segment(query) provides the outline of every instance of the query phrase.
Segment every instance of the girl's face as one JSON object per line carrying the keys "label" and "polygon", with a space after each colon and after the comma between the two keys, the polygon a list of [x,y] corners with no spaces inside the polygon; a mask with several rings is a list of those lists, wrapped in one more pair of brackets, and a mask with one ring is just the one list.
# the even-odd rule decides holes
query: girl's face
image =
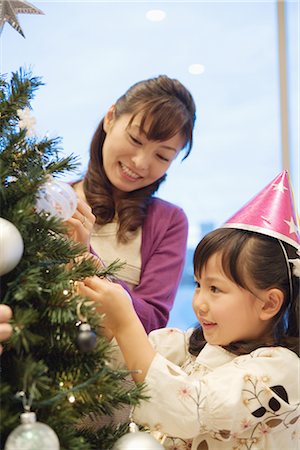
{"label": "girl's face", "polygon": [[211,256],[208,260],[200,275],[196,280],[197,284],[193,299],[193,309],[202,327],[205,339],[209,343],[215,345],[227,345],[233,342],[240,341],[249,341],[262,337],[266,329],[266,321],[261,319],[261,311],[263,307],[263,301],[248,291],[240,287],[227,277],[222,270],[221,261],[221,255],[217,253]]}
{"label": "girl's face", "polygon": [[168,140],[162,141],[151,141],[146,138],[145,134],[141,133],[139,127],[141,116],[137,115],[130,126],[128,126],[131,116],[130,114],[124,114],[115,120],[112,107],[108,112],[104,120],[104,129],[106,133],[106,137],[103,146],[103,164],[106,175],[113,186],[123,192],[128,192],[145,187],[156,181],[164,175],[184,145],[183,137],[179,133]]}

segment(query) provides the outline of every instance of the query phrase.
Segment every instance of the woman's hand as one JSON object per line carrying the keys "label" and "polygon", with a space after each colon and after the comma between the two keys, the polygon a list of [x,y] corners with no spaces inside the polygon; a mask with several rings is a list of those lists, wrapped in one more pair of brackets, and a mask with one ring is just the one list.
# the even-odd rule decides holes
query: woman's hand
{"label": "woman's hand", "polygon": [[[10,307],[6,305],[2,304],[0,306],[0,342],[1,342],[7,339],[11,336],[12,332],[12,326],[7,322],[11,319],[12,315],[12,311]],[[0,343],[0,355],[2,352],[2,346]]]}
{"label": "woman's hand", "polygon": [[89,251],[91,233],[96,219],[92,211],[90,206],[85,202],[82,199],[78,198],[77,208],[75,212],[72,217],[65,222],[68,228],[68,235],[71,239],[75,241],[86,245]]}

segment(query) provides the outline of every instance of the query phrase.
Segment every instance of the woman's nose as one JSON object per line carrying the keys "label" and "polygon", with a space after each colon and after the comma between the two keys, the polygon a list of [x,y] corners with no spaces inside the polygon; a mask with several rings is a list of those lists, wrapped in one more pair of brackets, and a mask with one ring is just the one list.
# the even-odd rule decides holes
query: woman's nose
{"label": "woman's nose", "polygon": [[148,160],[149,159],[147,155],[141,149],[134,155],[133,155],[131,159],[135,167],[140,170],[144,170],[147,169],[149,163]]}

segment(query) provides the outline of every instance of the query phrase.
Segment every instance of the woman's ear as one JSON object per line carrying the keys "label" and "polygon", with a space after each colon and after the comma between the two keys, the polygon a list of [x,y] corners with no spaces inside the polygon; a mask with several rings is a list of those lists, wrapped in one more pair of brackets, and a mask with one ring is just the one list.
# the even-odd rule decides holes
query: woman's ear
{"label": "woman's ear", "polygon": [[105,132],[107,133],[109,130],[111,125],[112,125],[114,117],[115,105],[113,104],[109,109],[106,114],[104,118],[103,127]]}
{"label": "woman's ear", "polygon": [[266,292],[265,298],[260,312],[260,316],[261,320],[268,320],[275,316],[280,310],[284,300],[284,294],[280,289],[276,288],[272,288],[267,291]]}

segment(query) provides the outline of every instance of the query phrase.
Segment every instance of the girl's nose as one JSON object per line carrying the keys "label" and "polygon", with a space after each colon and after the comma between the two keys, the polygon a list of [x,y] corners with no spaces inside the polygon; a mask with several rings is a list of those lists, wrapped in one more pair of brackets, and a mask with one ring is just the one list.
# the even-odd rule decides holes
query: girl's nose
{"label": "girl's nose", "polygon": [[202,302],[198,304],[199,311],[201,311],[203,313],[207,313],[209,310],[208,304],[206,302]]}
{"label": "girl's nose", "polygon": [[194,299],[193,301],[195,310],[202,313],[203,314],[208,312],[209,311],[209,307],[208,303],[205,299],[202,289],[201,289],[197,292],[196,290],[195,294]]}

